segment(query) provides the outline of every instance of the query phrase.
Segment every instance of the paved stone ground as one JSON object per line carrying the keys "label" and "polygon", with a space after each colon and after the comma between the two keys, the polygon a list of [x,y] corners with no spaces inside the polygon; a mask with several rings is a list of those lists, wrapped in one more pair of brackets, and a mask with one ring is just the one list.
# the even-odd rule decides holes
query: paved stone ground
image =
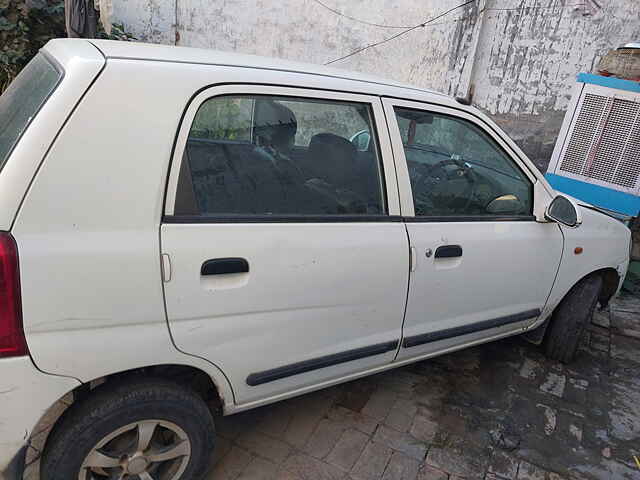
{"label": "paved stone ground", "polygon": [[[217,419],[218,443],[207,480],[458,480],[462,478],[496,480],[640,479],[640,469],[634,459],[640,452],[640,297],[623,296],[615,301],[608,312],[599,312],[588,330],[580,357],[569,367],[546,359],[537,348],[517,337],[454,353],[237,415]],[[27,480],[38,480],[39,452],[49,432],[46,427],[34,436],[28,455]],[[52,412],[52,419],[64,410],[62,403],[58,412]]]}
{"label": "paved stone ground", "polygon": [[536,347],[515,338],[461,351],[266,407],[217,420],[219,439],[208,480],[339,480],[411,480],[504,479],[540,480],[583,479],[640,479],[640,469],[632,456],[640,454],[640,298],[620,297],[608,311],[598,313],[589,331],[580,357],[569,367],[546,359]]}

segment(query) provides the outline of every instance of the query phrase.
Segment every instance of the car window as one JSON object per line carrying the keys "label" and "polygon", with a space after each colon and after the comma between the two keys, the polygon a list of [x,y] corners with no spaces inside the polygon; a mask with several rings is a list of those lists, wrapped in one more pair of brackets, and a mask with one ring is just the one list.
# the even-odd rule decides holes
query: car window
{"label": "car window", "polygon": [[[373,215],[386,213],[378,149],[373,129],[372,107],[368,104],[288,97],[242,95],[215,97],[205,101],[198,109],[190,129],[178,183],[175,215]],[[363,152],[351,141],[356,134],[364,131],[371,133],[370,148]]]}
{"label": "car window", "polygon": [[329,103],[322,101],[310,100],[300,101],[283,99],[278,102],[290,109],[294,114],[298,122],[298,128],[294,141],[295,146],[307,147],[315,135],[323,133],[331,133],[345,138],[349,140],[358,132],[370,130],[370,123],[368,117],[368,107],[364,105],[352,104]]}
{"label": "car window", "polygon": [[498,216],[531,215],[533,210],[533,193],[532,184],[509,155],[504,152],[488,134],[469,121],[451,116],[411,109],[396,108],[395,112],[403,144],[409,172],[416,216]]}
{"label": "car window", "polygon": [[22,71],[0,97],[0,169],[4,166],[13,148],[48,97],[56,87],[62,75],[42,54],[37,54]]}

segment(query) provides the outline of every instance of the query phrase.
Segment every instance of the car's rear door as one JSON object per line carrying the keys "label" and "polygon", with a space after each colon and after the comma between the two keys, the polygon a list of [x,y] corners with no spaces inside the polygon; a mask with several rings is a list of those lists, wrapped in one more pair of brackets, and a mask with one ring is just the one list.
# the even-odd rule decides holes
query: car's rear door
{"label": "car's rear door", "polygon": [[[313,387],[392,362],[400,337],[408,280],[408,240],[400,218],[396,179],[381,102],[377,97],[283,87],[234,85],[214,87],[199,93],[187,107],[175,150],[161,233],[167,311],[172,335],[178,349],[207,359],[216,364],[230,380],[239,405]],[[357,148],[349,139],[364,129],[371,133],[371,143]]]}
{"label": "car's rear door", "polygon": [[481,120],[466,112],[448,107],[385,98],[385,107],[390,124],[393,149],[397,164],[402,208],[414,258],[403,332],[403,343],[397,359],[414,358],[513,332],[529,325],[541,314],[556,276],[562,253],[563,237],[556,223],[537,223],[534,214],[534,185],[537,178],[510,150],[507,144]]}

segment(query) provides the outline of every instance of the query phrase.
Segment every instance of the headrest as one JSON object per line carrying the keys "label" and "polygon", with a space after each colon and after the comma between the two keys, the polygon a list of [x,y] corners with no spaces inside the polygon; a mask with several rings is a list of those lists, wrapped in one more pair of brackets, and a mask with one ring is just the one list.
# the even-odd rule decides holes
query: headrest
{"label": "headrest", "polygon": [[309,152],[315,155],[319,154],[324,155],[329,155],[334,158],[340,158],[343,160],[350,160],[356,157],[357,151],[354,145],[349,141],[344,138],[334,134],[328,133],[321,133],[313,136],[311,139],[309,146]]}
{"label": "headrest", "polygon": [[285,146],[293,142],[297,131],[297,123],[295,115],[292,110],[283,105],[272,100],[258,99],[256,101],[254,117],[254,134],[259,138],[263,145],[280,146]]}

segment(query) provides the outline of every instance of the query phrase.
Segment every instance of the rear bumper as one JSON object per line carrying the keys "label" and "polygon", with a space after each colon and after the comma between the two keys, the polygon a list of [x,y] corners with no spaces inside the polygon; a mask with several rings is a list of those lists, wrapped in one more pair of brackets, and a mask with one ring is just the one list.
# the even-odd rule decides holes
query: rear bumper
{"label": "rear bumper", "polygon": [[18,480],[22,472],[26,447],[33,430],[47,411],[54,403],[68,392],[80,384],[77,380],[66,377],[62,377],[45,374],[36,369],[29,357],[0,359],[0,480]]}

